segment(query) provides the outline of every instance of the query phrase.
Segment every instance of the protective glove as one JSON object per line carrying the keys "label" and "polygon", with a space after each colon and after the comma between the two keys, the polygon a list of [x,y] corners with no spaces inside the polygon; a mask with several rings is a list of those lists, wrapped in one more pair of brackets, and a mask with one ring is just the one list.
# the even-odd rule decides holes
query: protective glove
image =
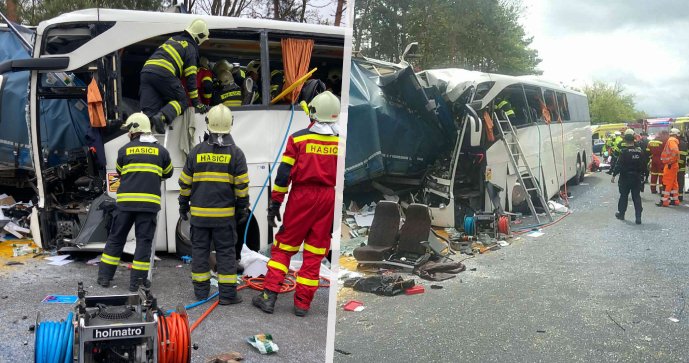
{"label": "protective glove", "polygon": [[275,217],[277,217],[277,220],[281,222],[280,209],[281,203],[273,200],[270,205],[268,209],[268,217],[267,215],[269,225],[274,228],[278,227],[275,221]]}
{"label": "protective glove", "polygon": [[202,103],[198,103],[195,105],[195,109],[196,113],[204,114],[208,112],[209,111],[209,107],[206,105]]}
{"label": "protective glove", "polygon": [[180,205],[179,210],[179,214],[181,219],[185,221],[187,221],[189,218],[189,211],[190,209],[188,204],[184,205]]}
{"label": "protective glove", "polygon": [[250,209],[245,207],[245,208],[238,209],[235,217],[237,225],[241,225],[245,224],[248,220],[250,212],[249,210]]}

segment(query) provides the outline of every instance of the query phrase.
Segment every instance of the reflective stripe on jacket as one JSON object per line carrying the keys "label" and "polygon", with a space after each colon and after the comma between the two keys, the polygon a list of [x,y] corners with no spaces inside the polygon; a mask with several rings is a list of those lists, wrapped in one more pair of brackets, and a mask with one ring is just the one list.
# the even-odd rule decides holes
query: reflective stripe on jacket
{"label": "reflective stripe on jacket", "polygon": [[[180,192],[179,200],[181,205],[190,204],[191,224],[200,227],[215,227],[225,225],[234,218],[236,210],[248,207],[249,203],[248,185],[249,180],[245,157],[241,149],[233,144],[221,146],[206,141],[197,145],[190,151],[183,170],[179,178]],[[231,137],[228,135],[224,137],[226,142],[231,143]]]}
{"label": "reflective stripe on jacket", "polygon": [[117,204],[120,209],[126,211],[139,211],[156,212],[160,210],[160,201],[161,197],[160,184],[162,180],[172,176],[173,168],[168,151],[156,143],[141,142],[138,138],[131,141],[119,150],[115,168],[120,176],[120,184],[117,190]]}
{"label": "reflective stripe on jacket", "polygon": [[176,78],[186,77],[186,85],[189,97],[195,106],[198,102],[199,96],[197,86],[197,72],[198,44],[188,33],[184,32],[170,38],[159,47],[156,50],[145,63],[141,71],[154,73],[165,76],[170,74]]}

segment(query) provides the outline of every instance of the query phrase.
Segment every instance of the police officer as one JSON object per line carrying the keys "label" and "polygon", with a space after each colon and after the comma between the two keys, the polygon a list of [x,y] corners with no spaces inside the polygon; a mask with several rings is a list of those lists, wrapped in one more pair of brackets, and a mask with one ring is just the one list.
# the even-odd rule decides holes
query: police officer
{"label": "police officer", "polygon": [[277,173],[271,197],[271,202],[268,212],[268,222],[273,227],[277,227],[275,220],[281,221],[280,209],[291,182],[292,186],[285,211],[284,222],[277,233],[273,244],[263,291],[252,299],[252,303],[266,313],[272,313],[292,256],[299,251],[303,243],[303,263],[297,275],[294,299],[295,316],[306,316],[318,286],[321,261],[329,252],[334,212],[336,173],[337,165],[339,133],[336,123],[340,112],[340,100],[330,92],[326,91],[316,96],[309,105],[309,114],[312,124],[309,128],[298,131],[290,136]]}
{"label": "police officer", "polygon": [[148,117],[142,113],[135,113],[129,117],[123,127],[127,129],[131,141],[119,150],[115,167],[120,177],[120,183],[117,193],[117,208],[101,259],[97,281],[100,286],[107,287],[113,278],[126,242],[126,238],[132,226],[135,225],[136,246],[130,279],[129,291],[137,291],[139,279],[143,279],[146,286],[151,286],[147,279],[152,243],[155,234],[157,213],[160,209],[160,201],[161,197],[160,184],[163,179],[169,178],[172,174],[173,168],[168,151],[157,143],[156,139],[151,133],[151,126]]}
{"label": "police officer", "polygon": [[[164,124],[169,124],[187,108],[187,92],[194,108],[201,113],[207,112],[208,107],[200,101],[197,86],[197,69],[198,46],[208,39],[209,31],[205,21],[196,18],[185,31],[168,39],[158,48],[145,63],[141,71],[140,94],[140,103],[142,110],[150,119],[157,133],[165,133]],[[183,75],[186,78],[187,91],[185,91],[180,79]]]}
{"label": "police officer", "polygon": [[230,135],[233,119],[231,110],[223,105],[217,105],[210,109],[207,118],[209,137],[191,150],[179,179],[180,190],[179,203],[180,217],[186,221],[191,213],[192,267],[192,279],[195,296],[199,300],[205,299],[209,296],[211,275],[209,261],[211,243],[213,243],[216,251],[219,294],[219,304],[224,305],[241,303],[242,299],[237,294],[236,253],[237,233],[236,226],[247,221],[249,201],[248,186],[249,181],[245,157],[241,149],[234,144]]}
{"label": "police officer", "polygon": [[242,92],[239,86],[234,82],[234,78],[229,70],[225,70],[220,73],[218,77],[219,84],[215,88],[213,92],[212,103],[213,105],[222,104],[228,107],[237,107],[242,105]]}
{"label": "police officer", "polygon": [[624,140],[621,146],[618,158],[613,171],[611,180],[614,184],[616,175],[620,175],[618,185],[620,196],[618,203],[618,211],[615,215],[617,219],[624,220],[627,207],[628,199],[630,192],[635,210],[636,224],[641,224],[642,204],[640,196],[641,184],[645,175],[647,164],[645,152],[634,143],[634,129],[629,129],[625,131]]}

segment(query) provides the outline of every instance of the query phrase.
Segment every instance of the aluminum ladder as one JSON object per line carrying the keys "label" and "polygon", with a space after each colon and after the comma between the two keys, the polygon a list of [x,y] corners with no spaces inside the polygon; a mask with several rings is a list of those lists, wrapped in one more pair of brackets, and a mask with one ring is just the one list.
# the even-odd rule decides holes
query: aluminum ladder
{"label": "aluminum ladder", "polygon": [[[523,152],[516,132],[509,118],[509,116],[505,115],[506,120],[501,120],[497,117],[497,113],[493,112],[493,119],[497,121],[496,124],[500,135],[502,139],[508,154],[510,162],[516,173],[518,181],[524,188],[529,197],[526,198],[530,211],[535,218],[538,224],[542,223],[541,216],[537,213],[530,193],[535,190],[539,202],[544,210],[549,222],[553,222],[553,218],[545,198],[537,180],[533,175],[530,167]],[[528,187],[525,181],[531,181],[531,187]],[[511,141],[508,140],[507,135],[511,135]]]}

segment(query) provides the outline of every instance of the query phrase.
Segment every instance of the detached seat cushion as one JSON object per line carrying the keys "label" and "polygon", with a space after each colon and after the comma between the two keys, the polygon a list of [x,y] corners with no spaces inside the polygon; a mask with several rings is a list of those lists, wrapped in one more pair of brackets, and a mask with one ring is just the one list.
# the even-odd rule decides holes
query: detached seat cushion
{"label": "detached seat cushion", "polygon": [[405,222],[400,231],[399,243],[397,249],[397,255],[403,256],[407,255],[418,256],[425,255],[428,249],[421,243],[428,241],[431,228],[431,220],[428,206],[414,203],[409,206],[406,212]]}
{"label": "detached seat cushion", "polygon": [[371,227],[370,226],[368,241],[366,246],[357,247],[353,252],[353,256],[359,261],[382,261],[388,258],[392,253],[396,246],[398,237],[400,222],[400,213],[398,204],[391,201],[380,201],[377,205]]}

